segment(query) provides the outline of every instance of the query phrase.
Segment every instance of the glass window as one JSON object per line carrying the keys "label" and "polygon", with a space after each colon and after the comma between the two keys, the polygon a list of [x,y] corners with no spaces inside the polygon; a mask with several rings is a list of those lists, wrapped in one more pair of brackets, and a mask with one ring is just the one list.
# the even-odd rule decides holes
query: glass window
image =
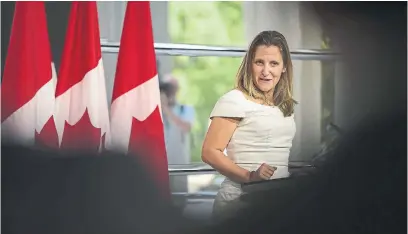
{"label": "glass window", "polygon": [[241,2],[225,1],[197,1],[191,2],[174,1],[168,2],[169,6],[168,18],[169,18],[168,30],[172,43],[200,44],[211,45],[236,46],[246,46],[243,17],[243,8]]}
{"label": "glass window", "polygon": [[[232,46],[242,46],[246,45],[244,31],[242,2],[215,2],[209,1],[195,2],[182,2],[150,1],[153,29],[155,43],[179,43]],[[97,2],[99,19],[100,32],[102,41],[111,42],[119,42],[120,40],[123,23],[127,2]]]}

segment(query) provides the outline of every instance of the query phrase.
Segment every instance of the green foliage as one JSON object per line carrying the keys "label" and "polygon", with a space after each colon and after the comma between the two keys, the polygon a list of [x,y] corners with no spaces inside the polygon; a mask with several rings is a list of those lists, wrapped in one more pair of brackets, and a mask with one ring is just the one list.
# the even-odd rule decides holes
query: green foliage
{"label": "green foliage", "polygon": [[[210,113],[215,103],[220,96],[230,90],[234,87],[235,77],[238,68],[241,62],[242,58],[223,57],[196,57],[178,56],[173,58],[174,66],[172,73],[179,79],[181,89],[179,95],[180,102],[186,104],[194,106],[196,111],[196,122],[193,128],[192,133],[193,138],[191,151],[192,155],[192,161],[197,162],[201,161],[200,157],[202,143],[208,127]],[[188,2],[182,2],[174,1],[169,3],[169,33],[173,44],[174,43],[237,46],[244,46],[245,42],[242,7],[240,2],[200,2],[196,1]]]}

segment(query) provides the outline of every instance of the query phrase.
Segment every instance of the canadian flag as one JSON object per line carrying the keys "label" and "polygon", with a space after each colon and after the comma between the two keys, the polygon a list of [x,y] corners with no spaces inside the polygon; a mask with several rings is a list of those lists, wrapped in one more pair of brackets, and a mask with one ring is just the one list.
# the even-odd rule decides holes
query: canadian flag
{"label": "canadian flag", "polygon": [[112,98],[111,111],[111,141],[112,145],[108,147],[137,157],[141,163],[143,163],[158,187],[163,192],[165,197],[170,197],[168,166],[164,140],[163,122],[161,114],[161,107],[159,85],[154,47],[150,8],[149,2],[135,1],[129,1],[127,4],[118,57],[117,67]]}
{"label": "canadian flag", "polygon": [[2,120],[2,135],[3,141],[9,140],[15,143],[32,146],[36,143],[40,142],[52,147],[57,147],[57,137],[54,122],[53,114],[54,110],[56,74],[54,66],[51,59],[51,51],[48,33],[45,7],[44,2],[37,1],[27,2],[22,2],[16,1],[15,8],[7,56],[5,63],[4,71],[1,90],[2,98],[1,116]]}
{"label": "canadian flag", "polygon": [[106,93],[104,71],[102,61],[98,21],[97,6],[95,1],[85,1],[81,2],[72,2],[64,47],[58,81],[55,94],[56,100],[55,117],[56,127],[58,134],[60,149],[87,150],[93,152],[97,152],[104,147],[105,137],[109,130],[109,118],[107,98]]}

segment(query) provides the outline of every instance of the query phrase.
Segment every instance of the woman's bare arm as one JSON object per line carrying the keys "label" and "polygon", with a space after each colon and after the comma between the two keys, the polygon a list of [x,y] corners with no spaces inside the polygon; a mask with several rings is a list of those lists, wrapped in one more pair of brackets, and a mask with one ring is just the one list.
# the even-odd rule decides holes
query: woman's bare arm
{"label": "woman's bare arm", "polygon": [[240,120],[235,118],[214,117],[212,120],[205,138],[202,149],[202,160],[211,166],[221,174],[238,183],[245,183],[249,182],[250,176],[250,171],[240,167],[234,163],[234,162],[223,154],[223,152],[231,138]]}

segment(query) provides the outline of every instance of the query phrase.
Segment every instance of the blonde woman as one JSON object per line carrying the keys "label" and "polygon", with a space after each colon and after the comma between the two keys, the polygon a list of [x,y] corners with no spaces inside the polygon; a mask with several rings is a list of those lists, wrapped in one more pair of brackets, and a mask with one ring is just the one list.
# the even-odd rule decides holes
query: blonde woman
{"label": "blonde woman", "polygon": [[[288,159],[296,129],[294,119],[294,106],[296,102],[292,96],[292,86],[293,74],[290,53],[285,37],[277,31],[263,31],[256,36],[250,45],[248,51],[243,60],[238,72],[236,88],[223,95],[216,104],[210,116],[211,122],[202,147],[202,160],[226,177],[215,199],[213,210],[213,217],[217,219],[228,217],[236,212],[240,205],[237,199],[242,194],[241,185],[242,183],[288,177]],[[226,148],[228,156],[222,154]]]}

